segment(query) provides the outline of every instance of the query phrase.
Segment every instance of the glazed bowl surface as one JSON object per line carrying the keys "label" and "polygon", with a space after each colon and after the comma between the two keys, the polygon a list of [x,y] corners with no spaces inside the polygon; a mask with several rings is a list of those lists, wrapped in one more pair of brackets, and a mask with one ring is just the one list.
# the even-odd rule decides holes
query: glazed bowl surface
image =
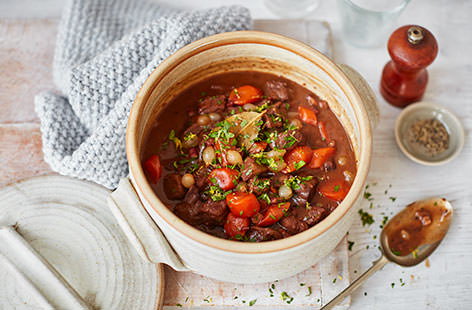
{"label": "glazed bowl surface", "polygon": [[[348,230],[357,212],[356,205],[362,194],[370,163],[372,150],[371,125],[378,117],[374,98],[370,89],[363,79],[347,65],[337,65],[324,55],[300,42],[275,34],[251,31],[243,31],[216,35],[202,39],[184,47],[168,58],[156,68],[143,85],[134,102],[127,127],[126,146],[131,181],[140,201],[184,265],[192,271],[223,281],[246,283],[266,282],[287,277],[306,269],[328,254],[339,242]],[[356,159],[357,173],[350,190],[343,202],[325,219],[313,227],[299,234],[280,240],[257,243],[250,243],[225,240],[205,233],[187,224],[171,212],[158,198],[147,181],[141,165],[146,140],[155,120],[164,107],[183,90],[210,76],[229,71],[260,71],[282,76],[303,86],[325,100],[341,122],[351,140]]]}

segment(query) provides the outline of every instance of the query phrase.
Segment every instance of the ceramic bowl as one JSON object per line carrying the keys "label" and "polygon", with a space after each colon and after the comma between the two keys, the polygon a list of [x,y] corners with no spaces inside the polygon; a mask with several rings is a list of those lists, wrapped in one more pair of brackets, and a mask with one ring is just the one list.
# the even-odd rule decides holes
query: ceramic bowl
{"label": "ceramic bowl", "polygon": [[[401,150],[407,157],[416,162],[425,165],[433,166],[442,165],[454,159],[460,152],[464,145],[464,130],[460,121],[453,113],[438,104],[426,102],[419,102],[408,106],[402,111],[397,118],[395,126],[395,135],[397,144]],[[414,122],[421,119],[430,119],[432,118],[437,119],[445,126],[450,138],[449,143],[449,148],[436,156],[432,156],[425,153],[420,149],[416,148],[409,142],[408,131]]]}
{"label": "ceramic bowl", "polygon": [[[370,88],[357,72],[345,65],[338,65],[316,50],[300,42],[275,34],[251,31],[220,34],[202,39],[186,46],[161,63],[149,77],[138,94],[131,110],[126,137],[126,148],[130,170],[130,182],[125,180],[114,194],[112,208],[122,210],[116,213],[124,214],[131,210],[145,210],[159,230],[155,230],[156,242],[149,242],[150,232],[138,232],[145,226],[126,223],[121,215],[121,222],[130,233],[130,238],[144,257],[150,258],[149,252],[157,253],[151,261],[164,262],[179,270],[189,270],[218,280],[243,283],[267,282],[291,276],[311,266],[328,254],[345,235],[357,215],[356,203],[362,195],[371,160],[372,148],[372,138],[371,129],[378,119],[378,112],[374,96]],[[302,85],[326,100],[350,136],[355,155],[358,170],[349,193],[341,204],[323,221],[302,233],[280,240],[257,243],[248,243],[226,240],[205,233],[187,224],[170,211],[158,198],[147,181],[141,165],[144,145],[147,136],[157,116],[171,99],[191,85],[211,75],[229,71],[249,71],[267,72],[283,76]]]}

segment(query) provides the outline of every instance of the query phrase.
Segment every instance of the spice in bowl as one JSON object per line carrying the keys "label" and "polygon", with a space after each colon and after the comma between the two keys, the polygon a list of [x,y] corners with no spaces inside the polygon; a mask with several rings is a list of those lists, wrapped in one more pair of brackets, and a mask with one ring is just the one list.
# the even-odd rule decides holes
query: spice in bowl
{"label": "spice in bowl", "polygon": [[416,147],[432,157],[433,157],[445,151],[449,148],[449,134],[446,128],[443,123],[438,120],[434,118],[426,119],[416,120],[410,127],[408,131],[409,141],[412,146]]}

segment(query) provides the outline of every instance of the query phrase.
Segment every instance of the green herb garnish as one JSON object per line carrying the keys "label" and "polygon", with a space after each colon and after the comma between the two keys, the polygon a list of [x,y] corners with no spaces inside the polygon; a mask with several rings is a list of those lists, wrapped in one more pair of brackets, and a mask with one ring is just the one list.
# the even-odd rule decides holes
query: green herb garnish
{"label": "green herb garnish", "polygon": [[361,218],[362,224],[364,227],[367,223],[367,225],[372,225],[370,224],[374,223],[374,219],[373,219],[372,215],[367,212],[366,212],[361,209],[358,212]]}

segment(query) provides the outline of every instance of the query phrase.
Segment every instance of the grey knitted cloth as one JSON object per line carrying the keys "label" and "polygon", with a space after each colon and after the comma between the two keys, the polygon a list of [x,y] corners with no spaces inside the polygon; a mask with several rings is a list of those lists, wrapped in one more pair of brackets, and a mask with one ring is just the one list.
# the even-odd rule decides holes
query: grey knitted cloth
{"label": "grey knitted cloth", "polygon": [[53,67],[54,81],[62,94],[48,92],[37,95],[35,99],[35,108],[41,122],[41,127],[44,157],[52,169],[62,174],[92,181],[110,188],[116,187],[120,179],[128,174],[128,169],[125,151],[125,133],[129,111],[136,94],[147,77],[160,62],[184,45],[196,40],[216,33],[248,29],[252,25],[248,9],[236,6],[190,12],[166,8],[156,4],[132,0],[72,0],[67,3],[59,28]]}

